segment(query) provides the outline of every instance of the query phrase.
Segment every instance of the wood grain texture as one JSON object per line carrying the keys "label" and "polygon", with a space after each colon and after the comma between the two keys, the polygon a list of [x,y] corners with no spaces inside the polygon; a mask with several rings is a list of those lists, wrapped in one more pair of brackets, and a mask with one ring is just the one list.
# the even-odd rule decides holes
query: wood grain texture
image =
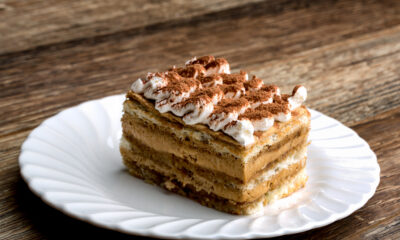
{"label": "wood grain texture", "polygon": [[[141,0],[137,1],[121,0],[116,1],[90,0],[42,0],[28,1],[2,0],[0,3],[0,33],[2,34],[0,40],[0,54],[13,51],[24,50],[39,46],[43,46],[49,44],[113,33],[130,29],[144,27],[149,25],[167,21],[175,21],[189,18],[200,15],[216,12],[229,8],[240,7],[247,2],[236,0],[218,0],[209,2],[200,0],[184,1],[175,0],[159,1],[153,1]],[[248,2],[256,2],[261,0],[249,0]]]}
{"label": "wood grain texture", "polygon": [[400,150],[400,21],[400,0],[375,1],[268,1],[264,2],[220,1],[190,11],[193,7],[179,1],[166,1],[167,9],[176,9],[178,5],[182,8],[173,13],[155,11],[163,4],[153,0],[149,4],[125,5],[129,1],[121,1],[112,6],[111,2],[103,0],[77,1],[52,1],[48,4],[39,0],[34,1],[0,0],[0,218],[0,239],[52,239],[60,237],[71,240],[76,235],[67,229],[77,229],[83,237],[104,236],[114,239],[124,239],[128,236],[97,228],[67,217],[45,205],[29,191],[21,179],[17,162],[20,146],[30,131],[45,119],[66,108],[87,100],[125,92],[133,80],[149,71],[162,70],[176,63],[182,63],[192,56],[210,54],[226,57],[231,63],[234,71],[244,68],[269,82],[276,83],[287,91],[300,82],[309,88],[308,105],[353,127],[371,146],[377,154],[381,169],[381,183],[375,196],[361,209],[344,219],[325,227],[285,238],[328,239],[344,238],[349,239],[394,239],[399,237],[400,207],[399,168]]}

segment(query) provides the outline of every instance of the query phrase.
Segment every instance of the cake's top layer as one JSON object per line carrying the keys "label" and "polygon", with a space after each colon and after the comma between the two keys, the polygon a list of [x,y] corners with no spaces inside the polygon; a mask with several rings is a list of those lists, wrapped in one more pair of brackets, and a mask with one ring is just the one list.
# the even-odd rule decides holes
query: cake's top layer
{"label": "cake's top layer", "polygon": [[200,58],[194,58],[188,61],[183,68],[174,67],[165,72],[149,73],[144,81],[139,78],[132,84],[131,89],[136,93],[142,94],[148,99],[155,100],[155,108],[162,113],[170,111],[177,116],[181,117],[186,124],[205,124],[215,131],[221,130],[232,137],[242,145],[247,146],[254,143],[254,131],[265,131],[272,127],[275,120],[285,122],[291,118],[291,112],[305,101],[308,94],[304,86],[296,86],[293,90],[291,95],[285,94],[280,94],[280,90],[277,86],[264,84],[262,80],[254,76],[249,80],[247,72],[230,73],[229,63],[225,59],[206,56]]}

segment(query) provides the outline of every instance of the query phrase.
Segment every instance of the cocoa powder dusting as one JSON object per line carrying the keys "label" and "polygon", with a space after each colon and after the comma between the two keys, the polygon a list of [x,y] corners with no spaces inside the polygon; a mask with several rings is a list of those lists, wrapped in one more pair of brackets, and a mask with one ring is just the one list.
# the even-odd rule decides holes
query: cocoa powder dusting
{"label": "cocoa powder dusting", "polygon": [[230,85],[230,84],[243,83],[246,81],[245,76],[245,74],[239,73],[227,74],[223,73],[219,75],[222,77],[224,85],[225,84]]}
{"label": "cocoa powder dusting", "polygon": [[244,87],[242,83],[235,83],[231,84],[225,84],[219,85],[219,87],[224,93],[225,94],[229,93],[230,92],[237,93],[235,92],[243,91],[244,89]]}
{"label": "cocoa powder dusting", "polygon": [[205,66],[210,63],[214,61],[215,60],[214,56],[203,56],[199,58],[198,58],[195,60],[189,63],[192,64],[199,64],[203,66]]}
{"label": "cocoa powder dusting", "polygon": [[291,96],[287,94],[282,94],[281,96],[277,95],[274,95],[273,99],[273,103],[279,104],[282,105],[287,105],[288,103],[288,98]]}
{"label": "cocoa powder dusting", "polygon": [[184,68],[177,68],[176,70],[179,75],[183,77],[190,78],[197,76],[195,75],[200,76],[204,74],[206,70],[205,69],[202,65],[198,64],[192,64],[194,65],[190,65]]}
{"label": "cocoa powder dusting", "polygon": [[247,89],[245,90],[256,89],[262,86],[263,82],[261,79],[257,78],[255,77],[257,76],[253,76],[251,80],[247,81],[244,83],[244,87]]}
{"label": "cocoa powder dusting", "polygon": [[259,120],[265,118],[269,118],[273,117],[272,113],[268,111],[267,111],[263,108],[254,108],[256,109],[248,108],[244,113],[239,116],[239,120],[244,119],[255,120]]}
{"label": "cocoa powder dusting", "polygon": [[261,105],[256,108],[255,110],[263,112],[268,112],[272,114],[277,114],[282,112],[284,113],[288,113],[290,110],[287,104],[283,104],[277,103],[273,102],[275,103],[263,104]]}
{"label": "cocoa powder dusting", "polygon": [[296,94],[297,90],[301,87],[303,86],[301,85],[296,85],[293,90],[292,92],[292,96]]}
{"label": "cocoa powder dusting", "polygon": [[279,86],[273,85],[263,85],[260,90],[273,93],[277,93],[279,88],[277,87]]}
{"label": "cocoa powder dusting", "polygon": [[272,93],[271,92],[261,91],[253,91],[249,92],[246,92],[245,98],[250,102],[253,103],[259,102],[263,102],[268,100],[272,97]]}
{"label": "cocoa powder dusting", "polygon": [[199,77],[199,81],[203,84],[208,84],[206,83],[214,82],[220,80],[222,80],[222,77],[217,74],[213,74],[209,76],[201,76]]}
{"label": "cocoa powder dusting", "polygon": [[[206,69],[218,67],[228,63],[224,58],[215,58],[212,56],[204,56],[190,62],[184,67],[173,67],[166,72],[148,73],[147,81],[154,76],[162,78],[167,81],[167,85],[156,91],[167,91],[180,94],[178,93],[193,91],[188,98],[177,104],[182,107],[190,103],[197,105],[207,103],[221,99],[214,107],[213,114],[239,112],[246,108],[246,111],[238,117],[239,120],[243,119],[256,120],[267,118],[272,118],[274,114],[285,113],[290,112],[288,98],[295,94],[302,85],[297,85],[293,90],[291,95],[286,94],[278,95],[279,89],[276,85],[265,85],[262,80],[254,76],[250,80],[246,80],[247,73],[243,71],[231,74],[222,73],[205,76]],[[229,93],[236,93],[241,91],[241,97],[237,99],[223,97]],[[272,99],[272,103],[262,104],[254,108],[249,108],[250,104],[266,102]],[[237,121],[232,121],[225,126],[225,128],[235,125]],[[209,84],[216,81],[223,83],[218,85]]]}
{"label": "cocoa powder dusting", "polygon": [[234,112],[238,112],[244,107],[249,104],[247,100],[244,98],[241,98],[237,99],[223,99],[216,105],[214,109],[213,114],[225,113]]}
{"label": "cocoa powder dusting", "polygon": [[210,62],[206,65],[205,66],[206,69],[220,67],[222,65],[228,64],[227,60],[223,58],[216,58],[216,59]]}
{"label": "cocoa powder dusting", "polygon": [[167,83],[168,82],[166,86],[161,88],[160,91],[176,92],[177,93],[189,92],[191,88],[196,87],[200,85],[199,81],[193,78],[189,78],[181,77],[177,72],[173,71],[170,71],[165,74],[165,79],[167,79]]}
{"label": "cocoa powder dusting", "polygon": [[225,130],[230,127],[235,126],[237,123],[237,121],[232,121],[230,122],[224,126],[224,128]]}
{"label": "cocoa powder dusting", "polygon": [[223,95],[223,91],[218,87],[209,87],[211,88],[206,88],[201,90],[204,94],[212,98],[213,97],[216,95]]}
{"label": "cocoa powder dusting", "polygon": [[217,87],[210,87],[212,88],[198,89],[192,93],[189,98],[187,98],[180,103],[178,103],[180,107],[181,106],[186,106],[186,105],[191,103],[196,105],[201,103],[201,102],[206,104],[212,102],[213,97],[217,96],[218,95],[222,96],[223,94],[222,90]]}

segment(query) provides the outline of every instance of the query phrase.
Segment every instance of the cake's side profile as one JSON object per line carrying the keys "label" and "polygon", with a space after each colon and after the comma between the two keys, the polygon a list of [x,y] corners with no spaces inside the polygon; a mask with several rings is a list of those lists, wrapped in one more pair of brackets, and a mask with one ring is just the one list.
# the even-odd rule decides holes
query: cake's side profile
{"label": "cake's side profile", "polygon": [[307,140],[310,123],[310,114],[302,104],[308,94],[303,86],[296,86],[291,95],[281,94],[279,88],[273,85],[266,85],[254,75],[250,80],[245,72],[231,74],[228,62],[224,59],[206,56],[189,60],[183,68],[174,67],[166,72],[149,73],[145,80],[139,79],[133,83],[124,103],[124,114],[122,118],[123,135],[120,146],[124,162],[131,174],[144,180],[193,199],[204,205],[223,211],[236,214],[252,214],[269,202],[289,195],[305,185],[307,178],[305,172]]}

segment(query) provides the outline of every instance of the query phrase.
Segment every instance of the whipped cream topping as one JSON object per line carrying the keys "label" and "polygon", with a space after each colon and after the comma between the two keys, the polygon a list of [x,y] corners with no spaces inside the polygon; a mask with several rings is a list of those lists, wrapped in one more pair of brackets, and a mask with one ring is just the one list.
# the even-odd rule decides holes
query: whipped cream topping
{"label": "whipped cream topping", "polygon": [[224,59],[211,56],[205,56],[187,61],[185,67],[181,68],[174,67],[165,72],[149,73],[145,80],[137,79],[131,86],[131,90],[147,98],[155,101],[155,107],[160,113],[170,112],[179,117],[188,125],[199,124],[205,124],[215,131],[222,131],[233,138],[243,146],[249,146],[255,142],[254,131],[266,131],[273,126],[275,121],[284,122],[289,121],[291,117],[291,111],[301,106],[307,97],[307,89],[303,86],[296,86],[293,90],[291,95],[285,94],[281,95],[280,90],[277,86],[264,84],[262,80],[254,76],[249,80],[247,72],[231,73],[229,63]]}
{"label": "whipped cream topping", "polygon": [[293,110],[302,105],[302,103],[306,100],[307,96],[307,91],[305,87],[303,86],[297,86],[293,89],[292,96],[288,98],[289,106],[290,110]]}
{"label": "whipped cream topping", "polygon": [[205,76],[201,76],[199,79],[203,87],[214,87],[218,85],[222,85],[223,83],[223,78],[221,76],[212,74],[213,75]]}
{"label": "whipped cream topping", "polygon": [[274,118],[270,117],[264,117],[264,118],[252,120],[251,123],[253,124],[254,130],[255,131],[265,131],[269,129],[269,128],[273,126],[274,122]]}
{"label": "whipped cream topping", "polygon": [[249,102],[245,99],[229,100],[231,99],[224,99],[217,105],[216,105],[215,109],[211,115],[209,117],[208,125],[212,130],[216,131],[220,130],[224,127],[229,123],[235,121],[239,116],[241,114],[249,107]]}
{"label": "whipped cream topping", "polygon": [[250,145],[255,142],[254,135],[254,127],[251,121],[247,120],[248,119],[244,119],[242,120],[234,121],[227,125],[223,130],[225,133],[231,136],[241,144],[245,146]]}

